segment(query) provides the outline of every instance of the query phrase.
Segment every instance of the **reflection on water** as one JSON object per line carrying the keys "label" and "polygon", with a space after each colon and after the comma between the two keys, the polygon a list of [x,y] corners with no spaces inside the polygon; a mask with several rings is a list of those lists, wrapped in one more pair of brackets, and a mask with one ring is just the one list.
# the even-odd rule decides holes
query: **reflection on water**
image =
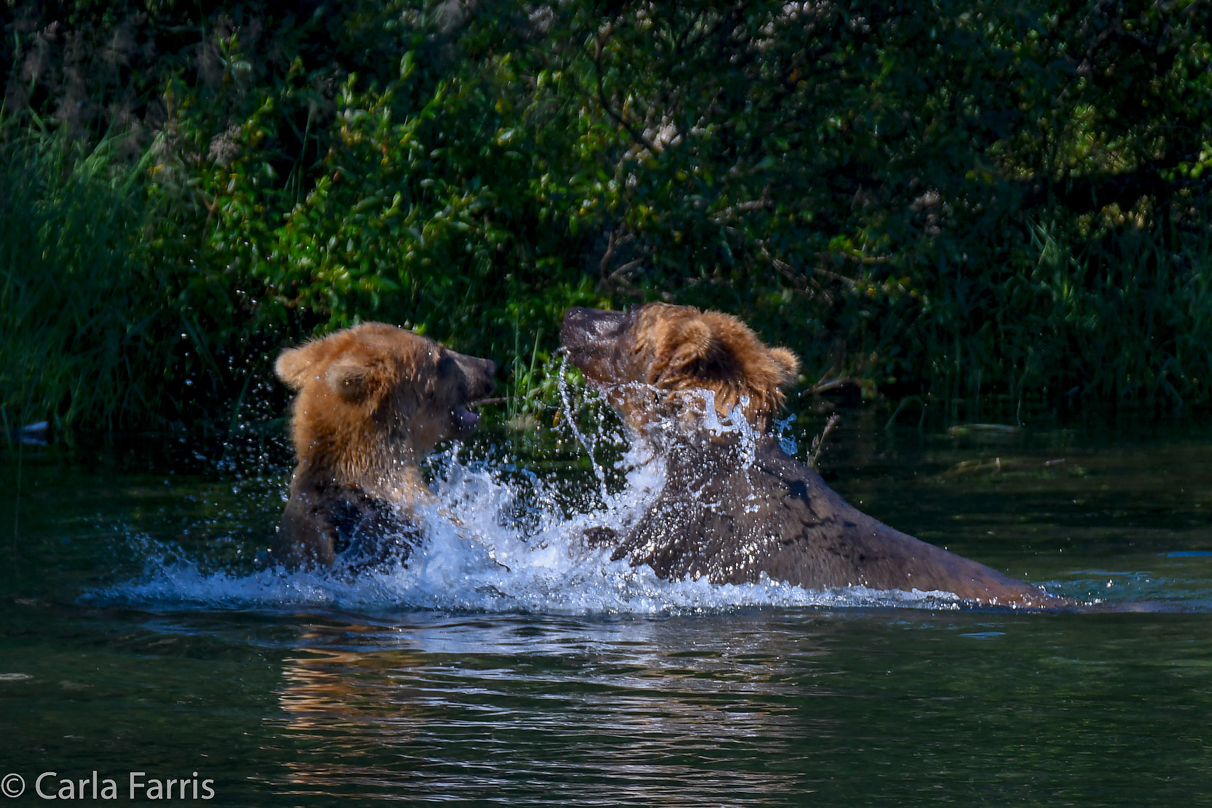
{"label": "reflection on water", "polygon": [[[223,804],[277,806],[380,800],[466,804],[733,805],[1069,804],[1110,806],[1209,804],[1212,784],[1212,546],[1212,432],[1188,427],[1134,434],[1027,429],[1014,433],[893,433],[857,414],[845,421],[825,452],[826,476],[850,500],[896,527],[1062,593],[1115,603],[1156,598],[1176,609],[1166,613],[1031,614],[955,609],[947,599],[892,599],[860,592],[804,593],[775,586],[736,588],[667,584],[564,542],[592,507],[597,520],[622,519],[651,485],[604,453],[606,495],[575,441],[506,454],[493,434],[434,465],[442,503],[466,517],[460,529],[437,526],[422,564],[365,577],[284,575],[256,569],[253,560],[280,514],[289,465],[273,444],[246,459],[229,451],[217,470],[207,452],[163,455],[153,442],[76,452],[24,447],[18,534],[13,536],[15,498],[0,499],[0,544],[8,553],[0,575],[0,760],[9,772],[115,776],[134,768],[172,778],[197,771],[213,779]],[[16,491],[15,466],[5,455],[0,486]]]}
{"label": "reflection on water", "polygon": [[711,617],[560,619],[489,616],[479,619],[418,615],[372,625],[331,620],[310,629],[284,663],[279,698],[286,716],[273,743],[288,737],[295,756],[265,786],[280,796],[355,794],[405,800],[554,804],[795,804],[812,791],[834,804],[899,804],[922,797],[1031,804],[1064,796],[1086,805],[1148,805],[1160,789],[1193,796],[1212,784],[1204,761],[1211,740],[1202,718],[1212,706],[1212,653],[1205,642],[1164,663],[1176,641],[1207,623],[1201,616],[1144,617],[965,613],[948,617],[876,612],[743,614]]}
{"label": "reflection on water", "polygon": [[[787,766],[805,729],[820,738],[837,730],[828,719],[803,721],[795,703],[807,693],[822,696],[828,689],[791,681],[778,664],[779,631],[767,632],[715,624],[622,620],[598,624],[499,618],[488,620],[436,619],[398,626],[330,625],[305,633],[295,654],[285,661],[280,701],[287,717],[284,728],[302,754],[288,765],[286,794],[349,792],[399,798],[407,793],[437,799],[518,798],[556,804],[569,800],[584,802],[586,785],[599,792],[600,804],[689,803],[713,797],[740,805],[791,792],[799,775]],[[819,654],[812,631],[797,632],[796,655],[806,658]]]}

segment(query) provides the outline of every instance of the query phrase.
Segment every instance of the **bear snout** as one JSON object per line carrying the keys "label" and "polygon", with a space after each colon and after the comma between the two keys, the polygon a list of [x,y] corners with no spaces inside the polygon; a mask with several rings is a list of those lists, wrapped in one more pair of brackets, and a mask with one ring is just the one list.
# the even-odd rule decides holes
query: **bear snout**
{"label": "bear snout", "polygon": [[565,311],[560,330],[560,340],[561,346],[567,349],[574,347],[574,343],[578,342],[585,332],[584,321],[589,310],[582,307],[571,307]]}
{"label": "bear snout", "polygon": [[491,360],[466,355],[451,351],[460,370],[467,381],[467,401],[472,402],[491,396],[495,389],[495,382],[494,377],[498,368],[497,363]]}
{"label": "bear snout", "polygon": [[628,313],[578,307],[571,307],[565,311],[560,334],[561,344],[564,348],[572,350],[608,347],[624,335],[631,323],[631,318]]}
{"label": "bear snout", "polygon": [[482,373],[478,379],[479,384],[473,387],[472,391],[476,399],[486,398],[494,393],[496,388],[494,377],[497,371],[498,367],[497,363],[491,360],[485,359],[480,360],[483,366]]}
{"label": "bear snout", "polygon": [[573,307],[566,310],[561,329],[561,346],[570,362],[580,370],[589,380],[601,384],[615,384],[628,381],[627,374],[619,362],[629,351],[619,351],[630,343],[630,332],[635,321],[634,310],[629,313]]}

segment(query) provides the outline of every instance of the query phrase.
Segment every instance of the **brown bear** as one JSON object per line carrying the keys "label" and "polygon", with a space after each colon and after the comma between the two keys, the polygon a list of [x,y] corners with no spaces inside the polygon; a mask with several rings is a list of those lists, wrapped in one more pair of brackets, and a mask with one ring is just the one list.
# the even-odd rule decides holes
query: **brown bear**
{"label": "brown bear", "polygon": [[339,555],[362,564],[406,559],[418,537],[411,515],[415,506],[429,496],[418,463],[442,440],[469,436],[479,418],[467,406],[491,394],[495,363],[457,353],[426,337],[384,323],[365,323],[282,352],[274,367],[279,378],[297,393],[290,426],[297,459],[288,502],[269,556],[290,568],[330,566]]}
{"label": "brown bear", "polygon": [[[653,302],[625,313],[574,308],[565,312],[560,339],[571,362],[605,395],[627,424],[666,459],[666,484],[646,514],[622,535],[603,527],[586,532],[587,542],[614,544],[613,558],[651,566],[659,577],[672,580],[705,578],[714,583],[752,583],[765,574],[771,579],[815,590],[859,585],[878,590],[945,591],[979,603],[1016,607],[1060,607],[1069,603],[992,569],[901,533],[858,511],[825,485],[819,473],[787,455],[768,429],[784,401],[783,390],[798,372],[798,359],[788,349],[767,347],[743,322],[727,314]],[[725,426],[738,410],[748,427]]]}

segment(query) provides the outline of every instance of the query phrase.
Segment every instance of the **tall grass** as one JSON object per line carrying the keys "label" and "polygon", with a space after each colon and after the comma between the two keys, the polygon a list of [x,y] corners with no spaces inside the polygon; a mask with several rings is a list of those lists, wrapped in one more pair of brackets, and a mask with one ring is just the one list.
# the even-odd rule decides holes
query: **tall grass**
{"label": "tall grass", "polygon": [[982,268],[973,281],[980,295],[976,303],[948,297],[946,287],[938,289],[933,305],[948,312],[943,325],[922,329],[923,351],[944,360],[933,363],[935,397],[973,401],[995,392],[1018,402],[1028,398],[1097,406],[1135,404],[1175,409],[1191,403],[1206,404],[1212,397],[1212,236],[1196,230],[1166,232],[1164,226],[1118,228],[1081,238],[1072,227],[1033,224],[1019,266]]}
{"label": "tall grass", "polygon": [[141,166],[117,159],[120,137],[108,136],[89,148],[60,130],[47,130],[37,119],[22,125],[11,119],[0,121],[0,405],[9,425],[44,419],[60,426],[76,421],[107,428],[158,410],[155,357],[144,341],[149,307],[148,267],[140,265],[134,249],[143,215]]}

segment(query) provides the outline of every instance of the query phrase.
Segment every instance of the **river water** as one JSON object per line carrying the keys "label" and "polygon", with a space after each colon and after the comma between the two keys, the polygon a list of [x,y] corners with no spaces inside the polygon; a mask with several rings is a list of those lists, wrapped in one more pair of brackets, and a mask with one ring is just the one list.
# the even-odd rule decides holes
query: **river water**
{"label": "river water", "polygon": [[[497,428],[434,459],[431,470],[439,505],[427,516],[428,540],[410,567],[367,574],[288,575],[256,566],[283,505],[290,464],[279,426],[245,430],[237,441],[215,447],[185,435],[144,435],[73,447],[25,447],[0,454],[0,775],[20,774],[27,788],[13,804],[43,804],[42,793],[103,803],[107,779],[120,802],[149,802],[150,782],[175,780],[177,803],[203,803],[206,784],[212,804],[274,806],[375,802],[527,805],[1209,805],[1212,791],[1212,428],[1191,421],[1029,425],[1020,429],[954,427],[884,430],[885,413],[847,411],[823,454],[824,475],[848,500],[899,529],[1103,610],[1086,613],[1020,613],[973,608],[938,593],[811,592],[773,584],[737,587],[666,583],[573,541],[587,525],[618,522],[660,488],[661,475],[606,431],[592,453],[567,429],[544,437]],[[785,429],[801,457],[824,419],[806,412]]]}

